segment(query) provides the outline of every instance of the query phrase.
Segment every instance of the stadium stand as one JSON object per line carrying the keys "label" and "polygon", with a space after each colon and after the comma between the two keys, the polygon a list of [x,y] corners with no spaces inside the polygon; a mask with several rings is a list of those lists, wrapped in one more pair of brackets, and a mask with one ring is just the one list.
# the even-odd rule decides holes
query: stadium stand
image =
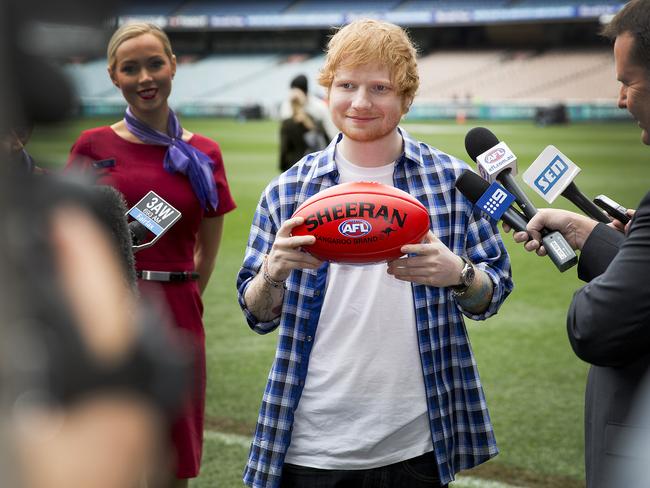
{"label": "stadium stand", "polygon": [[[485,51],[466,51],[438,52],[422,57],[419,62],[421,85],[416,104],[434,103],[451,104],[515,102],[523,104],[535,104],[607,101],[613,103],[618,89],[611,72],[613,63],[609,50],[554,50],[546,52],[489,50]],[[277,114],[279,105],[286,96],[290,80],[299,73],[307,74],[312,92],[324,94],[316,81],[324,57],[264,55],[214,55],[196,61],[179,63],[171,104],[180,110],[196,114],[237,115],[236,107],[260,106],[265,114],[272,117]],[[104,60],[78,65],[67,65],[67,70],[79,88],[80,97],[86,105],[102,102],[118,104],[123,101],[108,79]]]}
{"label": "stadium stand", "polygon": [[174,15],[175,13],[185,2],[176,0],[160,0],[162,1],[148,2],[143,1],[127,2],[123,2],[121,9],[122,15],[129,16],[133,15],[154,16],[159,16]]}
{"label": "stadium stand", "polygon": [[486,2],[479,0],[435,0],[431,1],[427,0],[410,0],[408,1],[399,2],[400,4],[397,8],[397,10],[429,10],[444,9],[448,10],[455,9],[492,8],[501,8],[508,7],[511,2],[508,0],[497,0]]}
{"label": "stadium stand", "polygon": [[582,101],[611,100],[617,94],[617,83],[612,75],[613,61],[610,50],[554,50],[541,53],[530,51],[461,51],[430,54],[421,59],[419,64],[422,83],[419,95],[419,101],[434,101],[465,100],[469,97],[475,101],[497,101],[508,100],[526,103],[543,103],[547,100],[567,102]]}
{"label": "stadium stand", "polygon": [[[286,97],[290,80],[299,73],[307,75],[313,94],[325,95],[315,81],[323,61],[323,48],[331,31],[330,25],[367,14],[389,19],[407,26],[423,50],[419,61],[421,87],[409,117],[456,117],[460,106],[470,116],[490,116],[499,112],[518,118],[533,117],[540,107],[567,103],[579,106],[576,113],[604,113],[606,117],[619,116],[615,103],[618,87],[612,74],[611,48],[597,37],[599,17],[619,9],[623,3],[613,0],[432,0],[296,0],[216,2],[206,0],[156,1],[132,0],[123,12],[122,21],[142,16],[143,20],[164,22],[177,52],[179,64],[171,104],[179,111],[188,115],[239,116],[252,113],[275,118],[280,104]],[[123,100],[108,78],[104,59],[70,63],[65,69],[77,86],[84,113],[106,113],[123,110]],[[574,17],[569,19],[544,17],[548,10],[559,9]],[[516,16],[499,17],[500,12],[516,12]],[[202,17],[205,21],[193,23],[192,17]],[[321,27],[324,18],[333,22]]]}
{"label": "stadium stand", "polygon": [[392,10],[398,6],[402,2],[393,0],[355,0],[353,3],[348,0],[328,0],[326,3],[321,0],[299,0],[292,5],[287,11],[289,13],[309,13],[332,12],[349,12],[353,13],[372,12],[383,12]]}
{"label": "stadium stand", "polygon": [[243,15],[266,14],[278,14],[284,11],[292,2],[291,0],[277,1],[270,2],[261,0],[256,1],[244,0],[240,0],[231,3],[227,2],[217,2],[206,0],[201,1],[190,1],[184,2],[184,5],[175,11],[175,15]]}
{"label": "stadium stand", "polygon": [[91,61],[86,63],[71,63],[65,66],[65,72],[71,78],[77,89],[77,94],[84,100],[96,98],[102,98],[109,95],[115,89],[107,73],[107,63],[105,59]]}
{"label": "stadium stand", "polygon": [[[267,73],[276,71],[277,67],[281,62],[280,56],[270,55],[218,55],[205,58],[197,62],[180,64],[178,67],[173,94],[169,102],[175,105],[191,104],[212,96],[216,93],[228,92],[234,88],[245,86],[250,80],[262,77]],[[237,98],[238,103],[245,102],[245,97]]]}
{"label": "stadium stand", "polygon": [[278,115],[280,105],[288,94],[290,81],[298,74],[305,74],[309,81],[310,92],[322,95],[323,91],[316,81],[318,72],[324,61],[324,56],[317,56],[309,59],[287,58],[273,68],[261,71],[256,74],[229,86],[209,91],[205,93],[201,100],[208,105],[223,106],[234,102],[245,107],[258,106],[262,107],[265,113],[273,118]]}
{"label": "stadium stand", "polygon": [[[578,2],[573,2],[565,0],[520,0],[516,2],[512,2],[511,6],[518,7],[530,7],[553,6],[561,6],[574,5]],[[625,3],[617,0],[582,0],[578,3],[583,6],[596,5],[619,5]]]}

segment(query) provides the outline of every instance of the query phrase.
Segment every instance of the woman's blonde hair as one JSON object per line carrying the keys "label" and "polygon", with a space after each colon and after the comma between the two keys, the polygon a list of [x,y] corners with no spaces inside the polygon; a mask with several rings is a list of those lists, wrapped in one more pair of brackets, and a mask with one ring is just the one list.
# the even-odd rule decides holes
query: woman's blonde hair
{"label": "woman's blonde hair", "polygon": [[166,33],[159,27],[153,24],[141,22],[124,24],[115,31],[108,43],[107,52],[108,66],[111,71],[115,68],[116,58],[116,53],[120,45],[126,41],[144,34],[150,33],[158,38],[161,42],[165,53],[170,60],[174,59],[170,41]]}
{"label": "woman's blonde hair", "polygon": [[298,88],[291,88],[289,99],[292,111],[292,118],[295,122],[302,123],[308,130],[312,130],[316,127],[311,117],[306,112],[305,107],[307,98],[304,92]]}
{"label": "woman's blonde hair", "polygon": [[406,32],[398,26],[388,22],[366,19],[353,22],[343,27],[332,36],[328,44],[325,64],[320,72],[319,83],[326,88],[330,88],[337,70],[342,67],[346,68],[375,63],[388,67],[391,78],[403,100],[403,108],[406,112],[419,86],[419,77],[417,67],[417,50]]}

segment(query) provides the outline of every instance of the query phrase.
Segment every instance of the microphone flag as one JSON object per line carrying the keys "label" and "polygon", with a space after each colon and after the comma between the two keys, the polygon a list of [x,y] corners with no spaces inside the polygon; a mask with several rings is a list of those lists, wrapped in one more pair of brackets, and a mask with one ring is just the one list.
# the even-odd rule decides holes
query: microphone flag
{"label": "microphone flag", "polygon": [[551,204],[574,180],[580,171],[580,168],[554,146],[549,144],[522,175],[524,182],[534,190],[545,200]]}
{"label": "microphone flag", "polygon": [[496,221],[498,221],[515,200],[515,196],[509,192],[502,186],[496,182],[493,182],[483,194],[476,203],[475,205]]}
{"label": "microphone flag", "polygon": [[181,216],[181,212],[179,211],[153,191],[149,191],[146,195],[129,210],[127,215],[130,216],[151,232],[155,236],[152,240],[142,244],[133,245],[133,250],[137,250],[152,246]]}

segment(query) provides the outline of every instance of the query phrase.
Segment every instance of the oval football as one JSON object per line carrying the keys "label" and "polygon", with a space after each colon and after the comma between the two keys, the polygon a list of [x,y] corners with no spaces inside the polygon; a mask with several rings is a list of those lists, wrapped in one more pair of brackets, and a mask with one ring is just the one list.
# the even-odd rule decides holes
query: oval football
{"label": "oval football", "polygon": [[304,250],[321,259],[327,261],[358,264],[379,262],[397,258],[403,255],[400,249],[403,245],[420,242],[429,229],[430,224],[427,210],[420,202],[409,194],[394,187],[378,183],[366,182],[352,182],[334,186],[320,192],[305,201],[296,211],[293,216],[302,216],[306,221],[292,230],[292,235],[315,235],[316,241],[312,246],[305,246]]}

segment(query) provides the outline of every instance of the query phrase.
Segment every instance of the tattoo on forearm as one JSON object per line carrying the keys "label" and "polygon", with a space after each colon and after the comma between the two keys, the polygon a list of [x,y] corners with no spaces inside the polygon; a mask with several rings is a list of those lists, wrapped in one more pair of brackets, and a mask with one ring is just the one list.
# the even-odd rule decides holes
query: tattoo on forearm
{"label": "tattoo on forearm", "polygon": [[470,289],[463,297],[459,297],[459,301],[464,309],[472,313],[481,313],[487,309],[492,299],[494,289],[492,281],[486,273],[481,271],[482,272],[477,272],[477,276],[475,281]]}
{"label": "tattoo on forearm", "polygon": [[259,274],[258,277],[254,278],[246,292],[245,299],[246,304],[251,313],[260,321],[270,321],[277,317],[281,314],[284,291],[282,288],[274,288],[269,286],[262,278]]}

